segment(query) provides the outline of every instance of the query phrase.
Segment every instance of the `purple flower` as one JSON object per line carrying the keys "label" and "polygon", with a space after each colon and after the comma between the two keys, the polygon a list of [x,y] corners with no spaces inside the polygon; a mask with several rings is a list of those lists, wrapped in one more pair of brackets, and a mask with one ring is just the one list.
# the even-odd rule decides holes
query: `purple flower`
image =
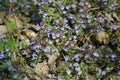
{"label": "purple flower", "polygon": [[67,5],[66,8],[68,11],[70,9],[70,5]]}
{"label": "purple flower", "polygon": [[63,9],[66,7],[62,6],[60,8],[61,10],[65,10]]}
{"label": "purple flower", "polygon": [[41,45],[37,44],[35,44],[30,48],[37,53],[41,52],[40,51]]}
{"label": "purple flower", "polygon": [[60,37],[60,33],[56,33],[56,37],[59,38]]}
{"label": "purple flower", "polygon": [[106,74],[106,71],[101,71],[101,74],[102,76]]}
{"label": "purple flower", "polygon": [[67,66],[72,67],[72,63],[68,63],[70,64]]}
{"label": "purple flower", "polygon": [[85,15],[82,13],[79,15],[83,18],[85,18]]}
{"label": "purple flower", "polygon": [[13,66],[8,66],[8,71],[10,72],[14,71],[14,70]]}
{"label": "purple flower", "polygon": [[72,65],[75,67],[79,66],[79,65],[77,62]]}
{"label": "purple flower", "polygon": [[88,56],[90,55],[86,54],[85,53],[84,60],[86,60],[90,57]]}
{"label": "purple flower", "polygon": [[98,57],[99,57],[99,53],[97,52],[93,52],[93,56]]}
{"label": "purple flower", "polygon": [[72,37],[69,37],[69,40],[72,40]]}
{"label": "purple flower", "polygon": [[116,74],[120,75],[120,70],[116,72],[118,73]]}
{"label": "purple flower", "polygon": [[65,39],[66,37],[67,36],[63,35],[62,38]]}
{"label": "purple flower", "polygon": [[22,79],[24,80],[28,80],[30,79],[26,76]]}
{"label": "purple flower", "polygon": [[106,70],[109,71],[110,71],[110,67],[106,67]]}
{"label": "purple flower", "polygon": [[74,19],[75,16],[72,14],[71,13],[68,17],[71,19]]}
{"label": "purple flower", "polygon": [[88,19],[88,23],[91,23],[91,19]]}
{"label": "purple flower", "polygon": [[112,54],[111,57],[112,59],[116,58],[116,54]]}
{"label": "purple flower", "polygon": [[56,80],[62,80],[62,78],[61,77],[57,77]]}
{"label": "purple flower", "polygon": [[5,36],[5,34],[3,32],[1,35],[0,33],[0,37],[2,40]]}
{"label": "purple flower", "polygon": [[76,67],[75,70],[77,71],[81,71],[81,68],[80,67]]}
{"label": "purple flower", "polygon": [[68,49],[64,47],[63,49],[66,53],[68,50]]}
{"label": "purple flower", "polygon": [[85,1],[85,5],[88,5],[90,3],[86,2]]}
{"label": "purple flower", "polygon": [[64,21],[66,23],[69,21],[65,18]]}
{"label": "purple flower", "polygon": [[107,72],[101,69],[99,69],[99,75],[100,75],[104,76],[106,73]]}
{"label": "purple flower", "polygon": [[81,24],[81,25],[85,30],[86,26],[85,24]]}
{"label": "purple flower", "polygon": [[31,67],[35,67],[37,65],[33,63],[30,64]]}
{"label": "purple flower", "polygon": [[75,30],[76,34],[80,33],[79,32],[79,30]]}
{"label": "purple flower", "polygon": [[44,50],[44,52],[50,52],[50,46],[46,46]]}
{"label": "purple flower", "polygon": [[86,50],[84,49],[86,48],[80,47],[77,49],[84,51]]}
{"label": "purple flower", "polygon": [[75,61],[79,61],[80,59],[81,58],[76,58]]}
{"label": "purple flower", "polygon": [[52,74],[48,74],[48,76],[47,74],[48,78],[52,78]]}
{"label": "purple flower", "polygon": [[90,44],[88,45],[90,50],[93,48],[93,45]]}
{"label": "purple flower", "polygon": [[50,40],[49,39],[48,44],[52,44],[54,42]]}
{"label": "purple flower", "polygon": [[52,38],[55,39],[56,37],[55,33],[52,33]]}
{"label": "purple flower", "polygon": [[22,55],[27,55],[27,52],[24,50],[22,53]]}
{"label": "purple flower", "polygon": [[84,6],[84,2],[80,1],[79,5],[82,6]]}
{"label": "purple flower", "polygon": [[88,8],[92,7],[90,6],[92,5],[88,4]]}
{"label": "purple flower", "polygon": [[9,60],[5,63],[9,66],[11,66],[11,61]]}
{"label": "purple flower", "polygon": [[59,42],[59,39],[56,39],[55,42]]}
{"label": "purple flower", "polygon": [[109,57],[109,55],[105,55],[105,58],[108,59]]}
{"label": "purple flower", "polygon": [[81,75],[82,73],[81,69],[79,72],[78,70],[78,75]]}
{"label": "purple flower", "polygon": [[62,3],[62,0],[57,0],[58,3]]}
{"label": "purple flower", "polygon": [[14,73],[13,76],[14,79],[18,78],[18,74],[16,73]]}
{"label": "purple flower", "polygon": [[41,28],[39,24],[36,24],[35,28],[36,30],[40,30]]}
{"label": "purple flower", "polygon": [[37,54],[33,53],[32,56],[32,60],[38,59],[36,58],[38,57]]}
{"label": "purple flower", "polygon": [[9,48],[5,48],[5,52],[9,52]]}
{"label": "purple flower", "polygon": [[64,57],[65,61],[67,62],[69,60],[69,56],[67,55],[65,56]]}
{"label": "purple flower", "polygon": [[114,24],[110,26],[111,29],[116,30],[117,29],[116,24],[115,26]]}
{"label": "purple flower", "polygon": [[84,10],[85,9],[80,9],[79,12],[83,12]]}
{"label": "purple flower", "polygon": [[107,0],[102,0],[102,2],[107,2]]}
{"label": "purple flower", "polygon": [[6,43],[8,40],[4,38],[1,40]]}
{"label": "purple flower", "polygon": [[73,60],[79,58],[79,54],[75,54],[72,59]]}
{"label": "purple flower", "polygon": [[75,45],[72,43],[71,42],[70,47],[73,47]]}
{"label": "purple flower", "polygon": [[1,54],[0,55],[0,59],[3,59],[5,56],[5,54],[3,53]]}
{"label": "purple flower", "polygon": [[108,7],[112,10],[115,10],[115,8],[113,4],[112,4]]}
{"label": "purple flower", "polygon": [[76,25],[74,26],[77,31],[79,27],[79,26],[80,25]]}
{"label": "purple flower", "polygon": [[68,68],[66,72],[68,75],[71,74],[71,70],[69,69]]}
{"label": "purple flower", "polygon": [[58,19],[56,19],[55,22],[58,23],[61,21]]}
{"label": "purple flower", "polygon": [[105,4],[103,5],[107,5],[107,0],[102,0],[102,2]]}
{"label": "purple flower", "polygon": [[77,36],[73,36],[74,39],[77,39]]}
{"label": "purple flower", "polygon": [[64,11],[63,10],[63,14],[66,14],[68,12]]}
{"label": "purple flower", "polygon": [[98,23],[99,21],[101,23],[103,20],[102,16],[101,18],[100,16],[98,19]]}
{"label": "purple flower", "polygon": [[77,6],[75,4],[71,4],[71,7],[74,8]]}
{"label": "purple flower", "polygon": [[47,15],[49,14],[45,13],[43,14],[43,18],[47,17]]}
{"label": "purple flower", "polygon": [[35,44],[36,42],[35,38],[31,38],[30,41],[31,44]]}
{"label": "purple flower", "polygon": [[64,27],[62,27],[61,30],[64,31]]}

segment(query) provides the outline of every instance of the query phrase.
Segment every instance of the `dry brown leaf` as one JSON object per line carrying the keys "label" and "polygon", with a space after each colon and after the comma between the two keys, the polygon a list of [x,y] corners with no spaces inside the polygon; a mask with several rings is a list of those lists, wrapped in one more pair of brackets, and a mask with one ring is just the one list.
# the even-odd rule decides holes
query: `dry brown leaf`
{"label": "dry brown leaf", "polygon": [[37,35],[34,31],[30,30],[26,30],[25,33],[28,38],[36,38]]}
{"label": "dry brown leaf", "polygon": [[117,13],[113,12],[112,16],[115,18],[116,18],[117,21],[120,21],[120,20],[117,15]]}
{"label": "dry brown leaf", "polygon": [[15,22],[16,25],[18,29],[23,28],[23,22],[20,21],[18,17],[14,16],[13,17],[9,16],[7,18],[9,22]]}
{"label": "dry brown leaf", "polygon": [[49,72],[49,68],[47,63],[46,60],[44,62],[37,64],[35,68],[33,70],[37,73],[41,73],[39,74],[46,75],[47,76]]}
{"label": "dry brown leaf", "polygon": [[109,22],[113,21],[114,23],[114,20],[111,15],[112,14],[105,13],[105,15],[107,18],[108,22]]}
{"label": "dry brown leaf", "polygon": [[4,16],[6,15],[5,12],[0,12],[0,24],[3,24],[4,22]]}
{"label": "dry brown leaf", "polygon": [[3,25],[0,25],[0,34],[8,32],[7,26]]}
{"label": "dry brown leaf", "polygon": [[[37,67],[33,68],[32,68],[28,66],[19,66],[15,65],[14,67],[18,72],[26,74],[30,79],[31,80],[46,80],[47,78],[48,73],[49,69],[47,66],[47,63],[45,61],[42,63],[35,66]],[[44,74],[45,73],[47,74]]]}
{"label": "dry brown leaf", "polygon": [[60,55],[60,54],[57,49],[56,52],[52,54],[48,60],[48,66],[49,66],[51,71],[55,71],[56,67],[56,61]]}
{"label": "dry brown leaf", "polygon": [[109,36],[105,31],[100,31],[99,33],[98,31],[96,38],[99,42],[100,43],[104,44],[108,44],[109,42],[109,38],[108,40]]}
{"label": "dry brown leaf", "polygon": [[19,18],[15,16],[15,22],[18,29],[22,28],[23,27],[23,23],[18,19]]}
{"label": "dry brown leaf", "polygon": [[30,45],[30,43],[29,39],[24,36],[20,35],[20,38],[25,45]]}

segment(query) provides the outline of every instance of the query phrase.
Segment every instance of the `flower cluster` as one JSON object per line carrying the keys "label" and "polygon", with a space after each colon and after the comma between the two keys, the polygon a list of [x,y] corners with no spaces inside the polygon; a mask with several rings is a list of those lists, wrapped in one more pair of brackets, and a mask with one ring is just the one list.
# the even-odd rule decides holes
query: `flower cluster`
{"label": "flower cluster", "polygon": [[[119,75],[120,75],[120,60],[118,47],[119,41],[120,43],[117,33],[120,32],[116,30],[118,30],[118,26],[117,22],[119,22],[119,19],[115,13],[115,11],[119,11],[116,8],[116,4],[117,3],[112,0],[68,0],[70,1],[64,0],[31,0],[33,1],[27,0],[18,1],[14,0],[10,0],[12,4],[16,4],[12,10],[12,12],[16,13],[20,11],[22,15],[22,12],[24,16],[28,16],[32,19],[29,21],[35,24],[34,29],[35,29],[37,34],[36,38],[34,37],[27,39],[31,42],[29,46],[23,46],[23,45],[22,41],[17,43],[18,46],[17,46],[16,52],[11,49],[10,46],[14,48],[16,48],[8,43],[9,42],[15,43],[14,39],[6,39],[9,38],[4,35],[5,34],[0,34],[0,50],[1,48],[1,44],[4,49],[0,51],[0,59],[3,67],[4,66],[8,66],[6,67],[8,71],[14,73],[12,78],[17,79],[19,76],[19,74],[15,72],[14,66],[12,66],[12,61],[9,59],[13,59],[17,60],[18,59],[18,55],[22,55],[22,59],[24,60],[26,64],[32,67],[35,67],[37,63],[39,63],[47,59],[48,60],[51,55],[55,52],[57,48],[60,53],[60,57],[56,62],[56,66],[59,70],[55,72],[50,72],[50,74],[48,74],[48,78],[51,79],[60,80],[65,79],[67,80],[71,78],[71,80],[87,79],[91,77],[93,75],[97,78],[102,78],[106,76],[107,74],[111,73],[115,73]],[[97,34],[101,31],[103,31],[110,34],[111,38],[109,43],[105,45],[100,43],[99,40],[96,39],[98,35]],[[2,3],[2,7],[0,4],[0,9],[5,10],[7,6],[4,5],[5,1],[1,2],[0,0],[0,3]],[[29,80],[27,76],[26,76],[22,79],[25,80]],[[58,65],[62,66],[63,67],[59,69]],[[60,64],[61,62],[65,62],[65,64]],[[107,36],[106,34],[102,34],[101,37],[104,35]],[[3,45],[7,43],[7,46]],[[4,71],[0,69],[1,72]],[[104,42],[104,37],[103,40],[102,42]]]}

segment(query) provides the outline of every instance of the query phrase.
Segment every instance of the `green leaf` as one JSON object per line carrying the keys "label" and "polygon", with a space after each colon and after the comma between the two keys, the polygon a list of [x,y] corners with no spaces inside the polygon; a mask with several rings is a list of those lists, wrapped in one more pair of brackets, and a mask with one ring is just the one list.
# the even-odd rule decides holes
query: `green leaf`
{"label": "green leaf", "polygon": [[49,28],[52,29],[53,29],[53,26],[49,25]]}
{"label": "green leaf", "polygon": [[54,16],[54,15],[53,11],[49,10],[48,11],[48,15],[53,16]]}
{"label": "green leaf", "polygon": [[4,64],[0,65],[0,69],[6,69],[8,67],[7,64],[3,63]]}
{"label": "green leaf", "polygon": [[4,49],[6,45],[5,43],[1,41],[0,44],[0,50],[4,50]]}
{"label": "green leaf", "polygon": [[69,79],[73,76],[70,74],[69,74],[65,76],[68,80]]}
{"label": "green leaf", "polygon": [[7,22],[7,27],[11,30],[13,31],[17,29],[16,24],[15,22],[9,22],[8,24]]}
{"label": "green leaf", "polygon": [[52,49],[56,47],[54,46],[56,45],[52,44],[50,46]]}
{"label": "green leaf", "polygon": [[27,22],[30,22],[31,20],[31,18],[27,18]]}
{"label": "green leaf", "polygon": [[119,80],[120,78],[120,76],[113,76],[112,80]]}
{"label": "green leaf", "polygon": [[16,46],[16,41],[12,38],[10,38],[9,40],[8,38],[7,45],[10,49],[10,51],[11,51],[15,50]]}
{"label": "green leaf", "polygon": [[79,29],[79,33],[78,31],[77,36],[80,36],[84,34],[83,29],[81,26]]}

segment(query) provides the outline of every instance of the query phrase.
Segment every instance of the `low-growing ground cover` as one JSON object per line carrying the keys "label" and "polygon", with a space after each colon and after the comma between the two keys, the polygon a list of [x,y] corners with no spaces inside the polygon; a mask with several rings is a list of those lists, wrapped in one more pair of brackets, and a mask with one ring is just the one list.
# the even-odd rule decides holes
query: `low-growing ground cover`
{"label": "low-growing ground cover", "polygon": [[119,80],[120,72],[120,5],[120,0],[17,0],[0,0],[0,72],[1,70],[0,76],[0,80],[98,80],[108,80],[110,79],[115,80]]}

